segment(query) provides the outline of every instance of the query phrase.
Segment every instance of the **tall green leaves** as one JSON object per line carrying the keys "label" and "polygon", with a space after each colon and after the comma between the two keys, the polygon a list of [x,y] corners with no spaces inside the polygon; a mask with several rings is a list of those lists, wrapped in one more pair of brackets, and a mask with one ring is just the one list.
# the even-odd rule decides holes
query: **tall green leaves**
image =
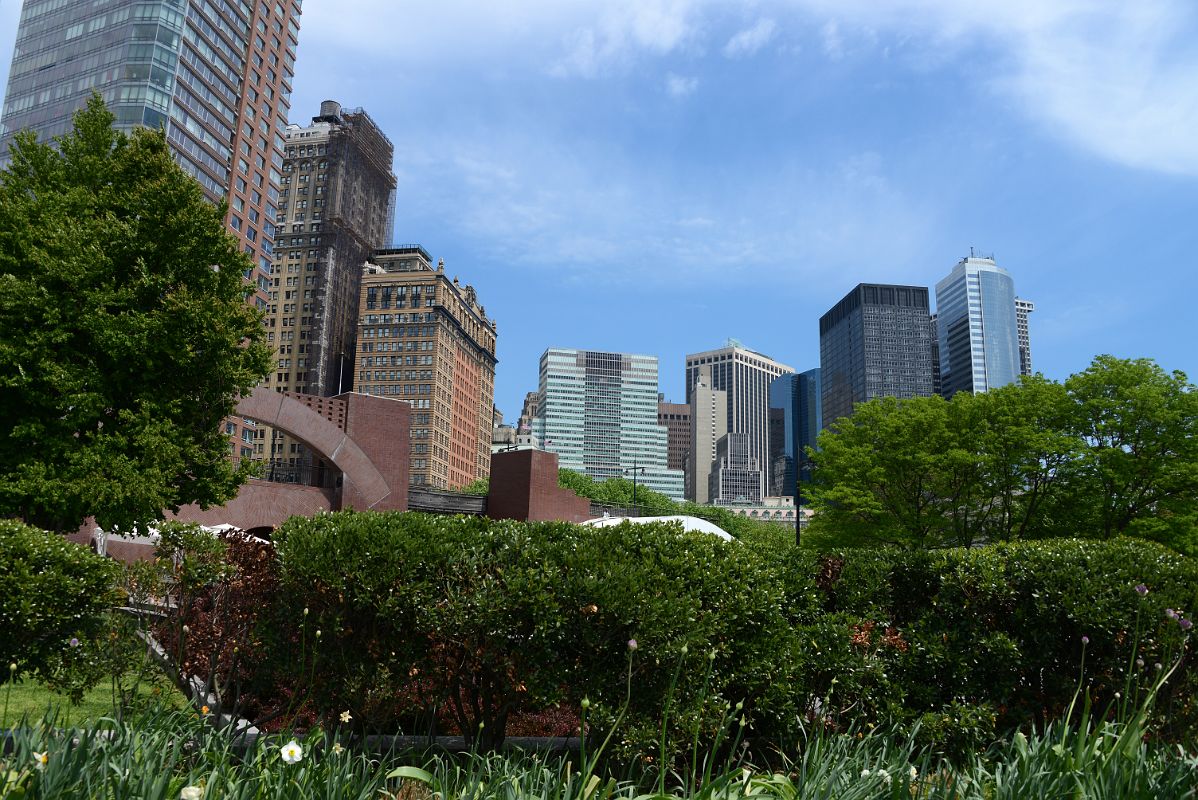
{"label": "tall green leaves", "polygon": [[0,515],[15,515],[52,529],[73,528],[89,513],[102,525],[126,528],[161,517],[163,510],[191,502],[216,503],[231,498],[243,476],[229,464],[221,419],[233,411],[236,396],[254,387],[269,365],[258,314],[246,305],[243,275],[251,266],[222,226],[222,210],[206,202],[198,185],[174,164],[163,134],[139,129],[130,136],[113,130],[111,117],[97,96],[77,115],[75,131],[49,145],[22,134],[12,149],[12,164],[0,174]]}
{"label": "tall green leaves", "polygon": [[857,405],[854,414],[821,435],[812,505],[818,512],[810,528],[814,540],[844,544],[882,544],[910,547],[966,546],[980,542],[1052,536],[1108,537],[1127,532],[1156,539],[1184,552],[1198,552],[1198,395],[1182,373],[1167,374],[1151,360],[1128,361],[1100,355],[1088,369],[1060,384],[1038,376],[979,395],[959,393],[949,403],[938,397],[903,400],[884,398]]}

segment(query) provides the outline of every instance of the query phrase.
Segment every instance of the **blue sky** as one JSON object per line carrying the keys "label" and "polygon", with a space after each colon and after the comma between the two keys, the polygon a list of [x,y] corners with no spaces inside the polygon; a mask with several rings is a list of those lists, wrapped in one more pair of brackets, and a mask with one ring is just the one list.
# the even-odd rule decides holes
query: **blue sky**
{"label": "blue sky", "polygon": [[[1056,380],[1085,368],[1094,355],[1146,356],[1198,378],[1194,325],[1198,237],[1198,6],[1186,0],[974,0],[807,0],[720,3],[697,0],[513,0],[504,3],[305,0],[292,109],[292,121],[305,122],[326,98],[365,108],[394,143],[399,191],[395,241],[418,242],[477,292],[499,328],[496,403],[512,422],[525,392],[536,388],[538,357],[549,346],[647,353],[660,357],[662,392],[682,401],[684,354],[718,347],[730,336],[801,371],[818,365],[818,317],[861,280],[934,285],[972,247],[993,254],[1015,277],[1017,292],[1038,304],[1031,323],[1035,367]],[[10,53],[19,4],[0,0],[0,48]]]}

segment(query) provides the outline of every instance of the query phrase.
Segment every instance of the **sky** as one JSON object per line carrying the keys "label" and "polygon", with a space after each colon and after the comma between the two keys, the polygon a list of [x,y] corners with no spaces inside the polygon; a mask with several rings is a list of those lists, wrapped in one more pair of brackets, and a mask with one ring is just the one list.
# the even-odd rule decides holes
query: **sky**
{"label": "sky", "polygon": [[[800,371],[819,366],[818,318],[861,281],[934,286],[973,247],[1011,272],[1018,294],[1037,304],[1030,322],[1034,367],[1060,381],[1102,353],[1151,359],[1198,378],[1195,317],[1198,276],[1198,5],[1186,0],[769,0],[737,3],[696,0],[443,0],[437,3],[305,0],[290,120],[305,124],[326,98],[366,110],[394,144],[398,195],[394,243],[419,243],[465,284],[470,282],[498,327],[497,406],[514,423],[525,392],[537,389],[538,357],[550,346],[657,355],[666,399],[684,401],[684,355],[723,346],[729,336]],[[0,52],[11,53],[20,3],[0,0]]]}

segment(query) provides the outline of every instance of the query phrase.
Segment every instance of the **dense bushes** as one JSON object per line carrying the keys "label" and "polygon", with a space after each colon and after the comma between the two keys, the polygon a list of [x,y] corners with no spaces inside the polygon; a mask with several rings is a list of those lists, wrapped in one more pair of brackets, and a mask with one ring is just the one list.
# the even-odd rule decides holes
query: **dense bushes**
{"label": "dense bushes", "polygon": [[[257,710],[306,708],[330,721],[347,709],[362,730],[461,731],[485,747],[501,742],[509,721],[556,707],[557,734],[587,698],[594,730],[611,725],[631,684],[628,715],[618,729],[618,744],[625,753],[652,751],[667,718],[672,741],[713,740],[721,724],[744,719],[744,736],[762,751],[798,738],[812,725],[834,729],[890,721],[920,726],[921,740],[950,752],[985,742],[997,729],[1059,718],[1078,685],[1085,635],[1086,687],[1099,706],[1154,676],[1154,664],[1170,665],[1186,644],[1185,630],[1164,612],[1198,608],[1198,566],[1155,544],[1136,540],[1056,541],[925,552],[855,550],[823,556],[773,543],[729,543],[662,524],[589,529],[562,523],[524,523],[405,514],[343,514],[291,520],[276,534],[277,559],[256,550],[239,569],[249,616],[235,614],[238,645],[213,645],[212,597],[194,602],[186,648],[224,652],[225,685],[254,693]],[[1193,699],[1198,673],[1184,662],[1161,697],[1172,737],[1198,729]],[[221,600],[233,613],[240,595],[226,589]]]}
{"label": "dense bushes", "polygon": [[104,612],[116,601],[115,587],[119,573],[118,566],[61,537],[11,520],[0,519],[0,666],[0,684],[16,676],[10,665],[15,664],[19,672],[32,674],[43,680],[62,681],[63,673],[87,654],[95,652],[94,641],[105,626]]}
{"label": "dense bushes", "polygon": [[[1157,664],[1167,665],[1180,654],[1187,633],[1166,611],[1198,608],[1198,565],[1158,545],[1130,538],[1108,541],[1058,540],[970,549],[917,552],[854,550],[822,558],[824,610],[855,620],[861,655],[868,655],[860,630],[872,624],[868,657],[879,661],[906,714],[937,712],[956,703],[993,709],[999,728],[1056,718],[1064,711],[1078,684],[1085,640],[1085,685],[1100,709],[1130,688],[1152,681]],[[1198,725],[1198,710],[1192,698],[1198,685],[1198,671],[1185,664],[1163,692],[1160,707],[1175,736]],[[876,686],[848,684],[842,693],[858,692],[863,704]],[[806,556],[797,556],[795,570],[807,569]],[[890,646],[878,631],[892,630]]]}

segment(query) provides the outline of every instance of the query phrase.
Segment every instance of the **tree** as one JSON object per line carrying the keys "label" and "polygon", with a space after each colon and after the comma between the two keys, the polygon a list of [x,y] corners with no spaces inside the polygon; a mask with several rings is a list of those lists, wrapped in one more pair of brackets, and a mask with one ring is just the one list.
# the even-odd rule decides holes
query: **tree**
{"label": "tree", "polygon": [[113,118],[97,95],[75,117],[75,130],[51,144],[36,142],[32,132],[19,134],[11,150],[11,165],[0,174],[0,512],[51,529],[67,531],[92,514],[101,526],[131,530],[187,503],[218,504],[231,498],[248,475],[248,465],[233,466],[221,421],[233,411],[237,397],[253,389],[270,367],[259,314],[245,303],[248,289],[242,278],[253,266],[221,225],[224,209],[205,202],[199,185],[174,164],[162,131],[138,130],[129,135],[113,130]]}
{"label": "tree", "polygon": [[881,398],[857,405],[853,414],[819,437],[820,450],[811,452],[816,467],[811,506],[817,511],[809,534],[824,545],[966,546],[981,542],[1062,536],[1106,539],[1123,533],[1156,539],[1183,553],[1198,553],[1198,394],[1182,373],[1168,374],[1149,359],[1125,360],[1099,355],[1087,370],[1060,384],[1036,376],[977,395],[958,393],[948,403],[939,398]]}
{"label": "tree", "polygon": [[1126,532],[1156,539],[1185,552],[1196,552],[1198,516],[1198,393],[1182,371],[1168,373],[1150,359],[1125,360],[1102,354],[1084,372],[1071,376],[1064,384],[1073,405],[1073,432],[1085,446],[1081,457],[1070,465],[1069,510],[1075,520],[1103,539]]}

